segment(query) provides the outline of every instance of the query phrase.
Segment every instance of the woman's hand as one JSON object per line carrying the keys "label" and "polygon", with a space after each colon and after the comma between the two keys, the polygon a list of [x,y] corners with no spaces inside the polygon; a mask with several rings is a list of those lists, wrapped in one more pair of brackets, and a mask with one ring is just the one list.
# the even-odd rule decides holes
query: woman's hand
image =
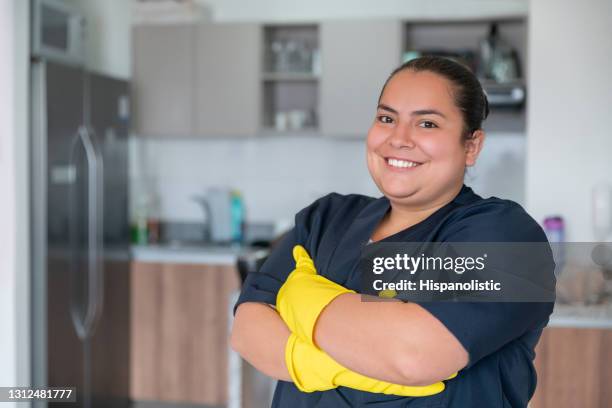
{"label": "woman's hand", "polygon": [[402,396],[420,397],[433,395],[442,392],[445,388],[445,383],[439,382],[426,386],[409,386],[391,383],[368,377],[352,371],[344,367],[331,358],[328,354],[293,333],[289,337],[286,350],[286,365],[292,379],[297,388],[304,392],[325,391],[341,386],[368,392]]}
{"label": "woman's hand", "polygon": [[291,331],[315,346],[314,337],[314,328],[320,314],[326,306],[338,296],[347,293],[356,293],[318,274],[313,261],[306,250],[300,245],[296,245],[293,249],[293,256],[296,263],[295,269],[291,272],[286,281],[282,286],[277,294],[276,309]]}

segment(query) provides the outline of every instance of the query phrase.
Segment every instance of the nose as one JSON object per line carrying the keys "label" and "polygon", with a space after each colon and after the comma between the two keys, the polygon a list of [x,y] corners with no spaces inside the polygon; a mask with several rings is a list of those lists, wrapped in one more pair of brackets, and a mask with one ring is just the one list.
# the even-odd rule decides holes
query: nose
{"label": "nose", "polygon": [[394,128],[392,132],[389,136],[387,141],[393,148],[400,149],[412,149],[416,146],[410,126],[407,122],[406,124],[399,124]]}

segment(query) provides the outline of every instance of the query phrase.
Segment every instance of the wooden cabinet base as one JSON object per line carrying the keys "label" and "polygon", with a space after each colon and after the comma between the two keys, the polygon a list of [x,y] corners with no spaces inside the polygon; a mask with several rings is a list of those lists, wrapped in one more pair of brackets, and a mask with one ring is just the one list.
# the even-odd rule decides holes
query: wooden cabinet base
{"label": "wooden cabinet base", "polygon": [[530,408],[573,408],[580,407],[597,408],[612,407],[612,330],[598,329],[546,328],[536,350],[536,365],[538,376],[538,384],[535,394],[530,403]]}
{"label": "wooden cabinet base", "polygon": [[136,400],[148,400],[182,402],[196,404],[222,405],[227,403],[228,315],[229,294],[240,286],[237,272],[233,266],[217,265],[186,265],[133,262],[131,274],[131,399]]}

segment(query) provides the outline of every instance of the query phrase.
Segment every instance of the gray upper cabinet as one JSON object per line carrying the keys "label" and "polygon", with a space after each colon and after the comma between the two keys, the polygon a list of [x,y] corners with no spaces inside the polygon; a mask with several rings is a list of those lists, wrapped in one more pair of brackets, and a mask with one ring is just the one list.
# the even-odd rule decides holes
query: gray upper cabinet
{"label": "gray upper cabinet", "polygon": [[195,97],[196,101],[195,124],[197,136],[249,136],[255,134],[260,126],[261,87],[260,82],[261,68],[262,30],[260,25],[252,23],[231,23],[215,24],[211,23],[198,25],[197,37]]}
{"label": "gray upper cabinet", "polygon": [[196,25],[182,25],[138,25],[133,27],[133,53],[132,67],[133,71],[134,129],[137,134],[144,136],[184,136],[193,134],[194,126],[194,105],[195,53]]}
{"label": "gray upper cabinet", "polygon": [[133,76],[135,113],[134,131],[141,136],[167,136],[208,137],[249,136],[256,133],[260,126],[261,86],[260,80],[261,46],[261,25],[249,23],[226,23],[222,24],[202,23],[175,25],[140,25],[133,28]]}
{"label": "gray upper cabinet", "polygon": [[389,20],[337,21],[323,22],[320,27],[320,40],[322,56],[322,73],[320,85],[320,106],[319,110],[321,132],[326,135],[340,137],[365,137],[375,117],[376,105],[381,88],[391,71],[400,64],[402,48],[402,25],[400,21]]}

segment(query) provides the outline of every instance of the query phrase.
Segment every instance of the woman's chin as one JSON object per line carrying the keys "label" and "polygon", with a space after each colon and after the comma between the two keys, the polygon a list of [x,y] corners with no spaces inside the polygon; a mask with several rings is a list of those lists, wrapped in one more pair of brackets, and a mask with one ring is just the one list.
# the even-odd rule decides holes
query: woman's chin
{"label": "woman's chin", "polygon": [[410,200],[414,198],[414,195],[419,191],[415,188],[406,188],[406,185],[401,188],[384,188],[382,191],[385,196],[389,199],[393,201],[399,201]]}

